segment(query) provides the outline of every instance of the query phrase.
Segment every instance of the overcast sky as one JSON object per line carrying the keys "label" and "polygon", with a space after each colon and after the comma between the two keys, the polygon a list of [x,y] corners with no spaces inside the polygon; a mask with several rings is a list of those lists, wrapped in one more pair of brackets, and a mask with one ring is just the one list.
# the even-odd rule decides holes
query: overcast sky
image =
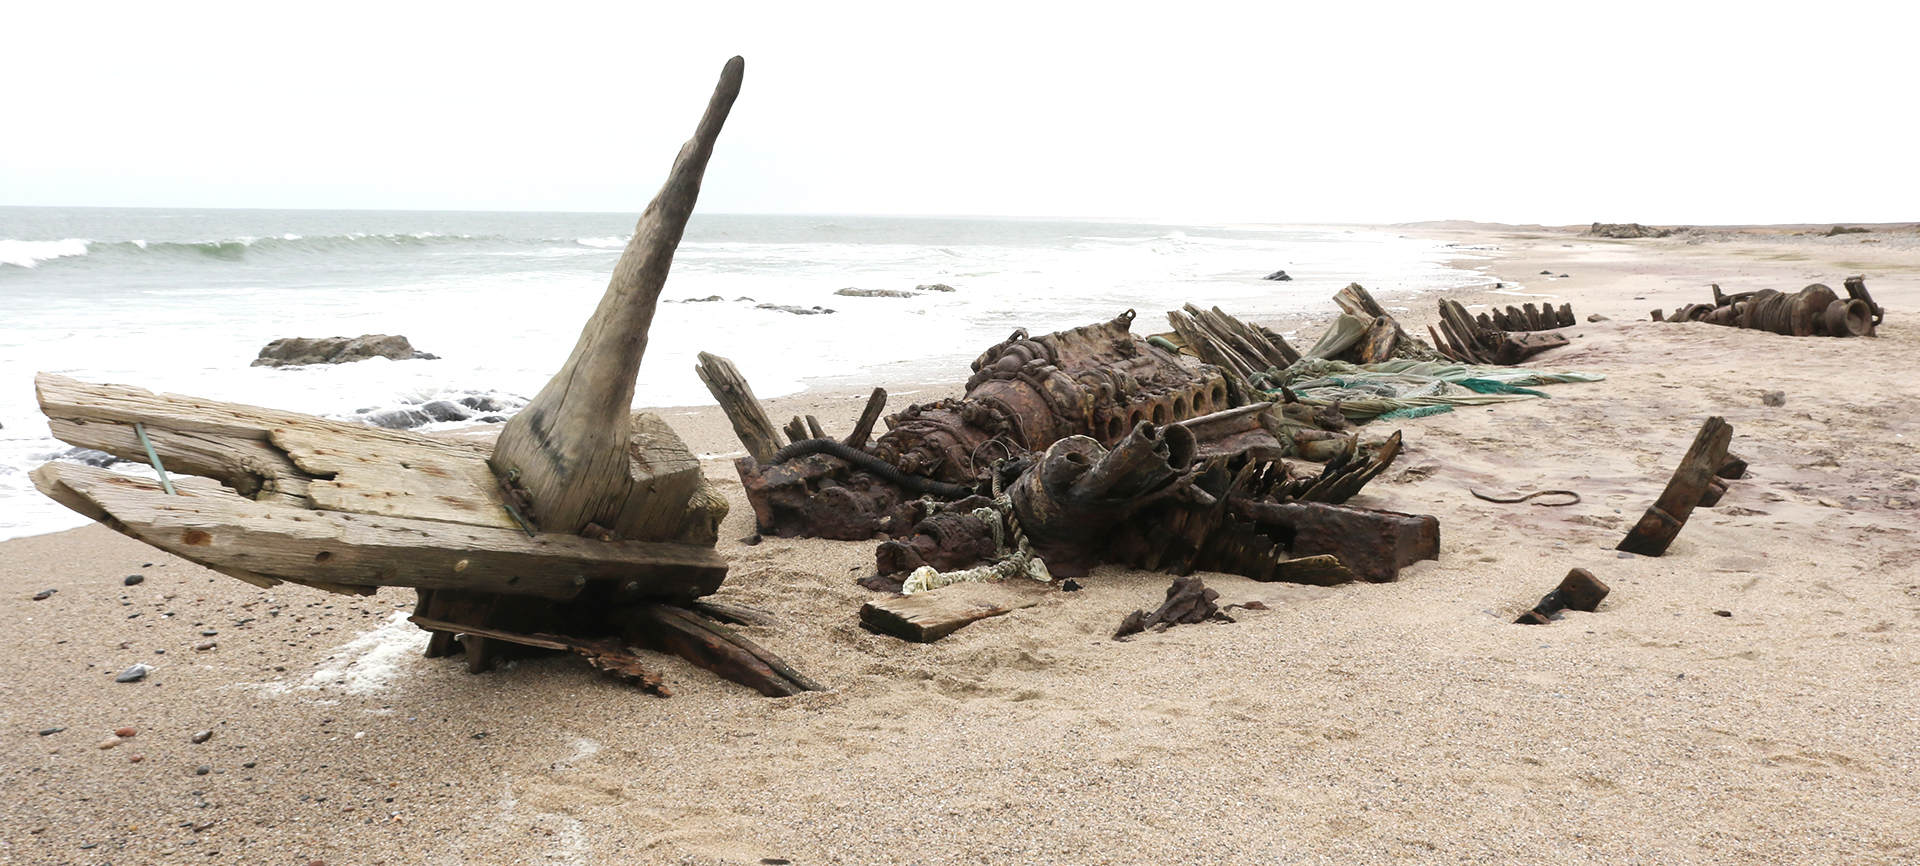
{"label": "overcast sky", "polygon": [[1904,3],[1443,3],[1047,4],[545,3],[498,9],[471,4],[239,4],[8,3],[0,13],[0,204],[135,206],[639,211],[693,126],[726,57],[746,56],[745,86],[710,166],[701,206],[707,212],[1037,215],[1313,222],[1466,219],[1512,222],[1757,223],[1920,220],[1920,169],[1915,168],[1917,7]]}

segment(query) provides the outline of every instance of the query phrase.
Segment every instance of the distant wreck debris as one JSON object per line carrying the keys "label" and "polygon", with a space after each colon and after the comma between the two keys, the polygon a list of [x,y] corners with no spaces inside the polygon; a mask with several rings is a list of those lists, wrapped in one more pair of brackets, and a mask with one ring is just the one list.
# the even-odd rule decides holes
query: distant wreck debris
{"label": "distant wreck debris", "polygon": [[1516,332],[1541,331],[1573,326],[1577,321],[1571,304],[1563,304],[1557,309],[1549,304],[1541,304],[1537,309],[1534,303],[1526,303],[1519,307],[1508,305],[1505,309],[1491,308],[1486,312],[1477,314],[1475,320],[1483,330],[1500,330]]}
{"label": "distant wreck debris", "polygon": [[382,357],[394,360],[437,360],[438,356],[416,350],[404,335],[367,334],[356,337],[301,338],[297,337],[276,339],[265,346],[251,365],[274,367],[348,363]]}
{"label": "distant wreck debris", "polygon": [[1717,283],[1712,286],[1713,304],[1691,304],[1680,307],[1670,314],[1655,309],[1650,316],[1655,321],[1684,322],[1696,321],[1792,336],[1873,337],[1884,320],[1884,311],[1872,298],[1865,286],[1863,275],[1846,278],[1843,284],[1849,297],[1841,299],[1825,284],[1813,283],[1796,293],[1788,294],[1768,289],[1731,295],[1724,294]]}
{"label": "distant wreck debris", "polygon": [[1646,226],[1637,223],[1619,224],[1608,224],[1595,222],[1585,234],[1589,236],[1617,239],[1656,238],[1668,237],[1674,232],[1670,229]]}

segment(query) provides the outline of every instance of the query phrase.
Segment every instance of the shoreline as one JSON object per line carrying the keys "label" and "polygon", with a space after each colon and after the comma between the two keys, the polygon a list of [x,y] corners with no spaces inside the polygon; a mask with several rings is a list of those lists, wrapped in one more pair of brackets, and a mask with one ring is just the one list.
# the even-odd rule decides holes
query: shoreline
{"label": "shoreline", "polygon": [[[409,628],[381,631],[411,592],[352,599],[294,587],[256,590],[95,526],[0,542],[0,649],[16,659],[4,704],[0,862],[490,862],[877,863],[1497,860],[1503,862],[1900,862],[1920,855],[1904,830],[1920,817],[1920,574],[1909,561],[1920,526],[1920,391],[1904,374],[1920,346],[1920,254],[1899,245],[1597,239],[1546,230],[1385,228],[1479,246],[1486,280],[1555,294],[1575,308],[1572,345],[1536,357],[1532,366],[1606,373],[1606,382],[1547,386],[1551,397],[1404,421],[1404,456],[1354,504],[1439,516],[1443,553],[1388,584],[1308,588],[1202,573],[1225,603],[1262,600],[1270,609],[1118,643],[1106,639],[1125,613],[1158,600],[1171,577],[1104,566],[1073,592],[919,646],[863,632],[855,623],[873,544],[770,537],[758,545],[730,455],[741,450],[718,406],[659,408],[731,502],[718,547],[733,565],[717,599],[771,610],[783,623],[748,634],[833,690],[771,701],[669,657],[650,656],[677,696],[652,699],[564,657],[523,660],[481,677],[408,648]],[[1653,324],[1646,312],[1703,300],[1714,281],[1730,292],[1837,282],[1860,271],[1889,316],[1877,340],[1796,338],[1697,324]],[[1751,470],[1716,508],[1698,510],[1664,558],[1621,557],[1611,547],[1659,492],[1705,416],[1724,415]],[[964,364],[951,375],[830,384],[763,401],[771,418],[813,413],[832,435],[847,430],[874,385],[890,391],[889,407],[961,394]],[[1614,588],[1600,609],[1537,628],[1510,624],[1573,567],[1586,567]],[[1479,502],[1468,490],[1578,489],[1582,503],[1552,508]],[[157,667],[146,683],[114,684],[110,675],[138,661]],[[1421,294],[1401,320],[1422,335],[1434,299]],[[1472,287],[1443,294],[1468,303],[1521,301]],[[122,724],[141,732],[109,750],[96,746]],[[1275,323],[1318,337],[1311,315]]]}

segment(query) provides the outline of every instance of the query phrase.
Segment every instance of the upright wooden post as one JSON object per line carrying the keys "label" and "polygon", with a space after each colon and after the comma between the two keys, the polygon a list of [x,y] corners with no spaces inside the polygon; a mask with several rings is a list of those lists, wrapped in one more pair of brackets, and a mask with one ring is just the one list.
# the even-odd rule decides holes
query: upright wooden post
{"label": "upright wooden post", "polygon": [[653,485],[649,468],[640,464],[630,412],[639,368],[654,313],[677,247],[696,202],[706,163],[742,83],[744,60],[737,56],[728,61],[693,138],[683,146],[663,187],[641,216],[600,304],[584,328],[570,358],[527,407],[509,421],[499,436],[491,462],[496,473],[527,491],[533,504],[532,522],[543,531],[576,534],[589,524],[615,529],[638,521],[629,512],[647,510]]}
{"label": "upright wooden post", "polygon": [[700,351],[696,372],[728,417],[741,443],[758,463],[765,464],[782,446],[778,433],[755,396],[749,384],[729,359]]}

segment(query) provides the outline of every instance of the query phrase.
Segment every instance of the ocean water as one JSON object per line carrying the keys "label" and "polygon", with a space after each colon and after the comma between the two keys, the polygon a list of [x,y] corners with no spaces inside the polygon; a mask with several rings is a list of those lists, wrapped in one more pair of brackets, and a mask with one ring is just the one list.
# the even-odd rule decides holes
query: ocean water
{"label": "ocean water", "polygon": [[[35,492],[26,472],[49,459],[74,459],[68,446],[50,438],[32,393],[37,371],[349,419],[436,400],[488,394],[511,406],[531,397],[567,357],[635,223],[633,214],[0,208],[0,539],[68,528],[86,521]],[[862,374],[962,376],[977,353],[1021,326],[1037,333],[1103,320],[1133,307],[1141,332],[1165,331],[1164,312],[1189,301],[1249,316],[1327,308],[1330,295],[1351,280],[1394,297],[1482,282],[1481,275],[1446,264],[1462,254],[1439,243],[1381,232],[1291,226],[1191,225],[1127,221],[700,214],[687,231],[653,324],[635,403],[639,408],[711,404],[692,368],[700,350],[732,358],[762,398],[797,392],[812,378],[861,381]],[[353,336],[366,333],[402,334],[439,360],[371,361],[301,368],[249,367],[263,345],[282,336]],[[839,297],[839,288],[912,290],[934,282],[956,289],[901,298]],[[832,314],[803,315],[761,308],[760,304],[832,309]],[[1293,282],[1259,279],[1281,268]]]}

